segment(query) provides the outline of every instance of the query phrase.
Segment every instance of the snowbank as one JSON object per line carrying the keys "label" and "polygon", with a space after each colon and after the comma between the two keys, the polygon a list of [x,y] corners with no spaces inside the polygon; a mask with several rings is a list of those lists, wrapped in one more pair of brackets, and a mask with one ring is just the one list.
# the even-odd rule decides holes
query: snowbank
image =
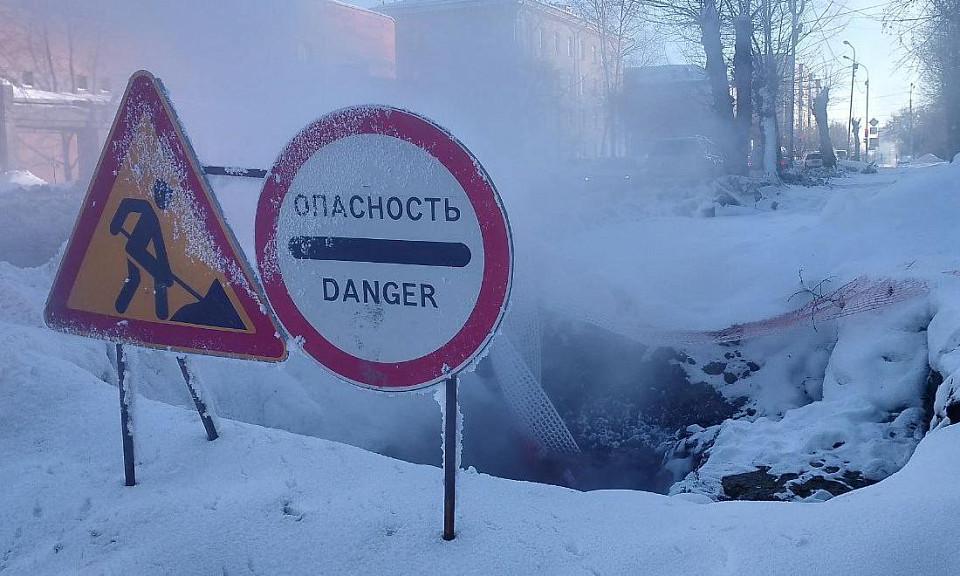
{"label": "snowbank", "polygon": [[45,181],[27,170],[11,170],[0,173],[0,194],[13,189],[18,188],[47,185]]}
{"label": "snowbank", "polygon": [[[955,480],[960,472],[960,426],[938,430],[923,441],[910,463],[900,472],[877,485],[816,505],[738,502],[699,505],[700,500],[623,491],[580,493],[560,488],[503,480],[468,472],[460,477],[457,541],[440,540],[442,482],[440,469],[408,464],[335,443],[222,419],[222,439],[207,443],[195,412],[141,399],[136,414],[139,486],[124,488],[118,436],[117,393],[81,354],[69,360],[50,353],[49,346],[61,344],[26,327],[3,331],[0,354],[10,360],[0,375],[0,449],[7,480],[0,496],[0,569],[12,574],[397,574],[715,574],[949,574],[960,559],[955,543],[960,534],[952,515],[960,502]],[[37,339],[38,346],[22,350],[23,338]]]}
{"label": "snowbank", "polygon": [[9,262],[18,266],[40,266],[52,258],[69,237],[84,192],[74,187],[54,187],[32,184],[24,186],[17,185],[0,191],[0,262]]}

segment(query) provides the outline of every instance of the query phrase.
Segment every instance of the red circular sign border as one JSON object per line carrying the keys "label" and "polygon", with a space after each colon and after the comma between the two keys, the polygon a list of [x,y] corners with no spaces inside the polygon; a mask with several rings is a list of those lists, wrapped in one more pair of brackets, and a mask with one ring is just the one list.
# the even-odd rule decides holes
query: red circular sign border
{"label": "red circular sign border", "polygon": [[[255,229],[257,265],[266,294],[278,317],[288,331],[300,340],[301,348],[328,370],[356,385],[383,390],[412,390],[433,385],[469,364],[486,346],[501,321],[509,295],[512,281],[513,248],[508,220],[498,193],[480,164],[456,138],[427,119],[405,110],[383,106],[359,106],[337,110],[313,122],[298,133],[283,150],[265,179],[256,214]],[[435,157],[454,177],[466,193],[479,221],[485,258],[481,289],[474,307],[463,326],[448,342],[432,352],[421,357],[400,362],[376,362],[359,358],[340,349],[325,338],[304,317],[290,295],[279,271],[276,252],[276,223],[283,200],[300,168],[320,148],[340,138],[359,134],[381,134],[410,142]]]}

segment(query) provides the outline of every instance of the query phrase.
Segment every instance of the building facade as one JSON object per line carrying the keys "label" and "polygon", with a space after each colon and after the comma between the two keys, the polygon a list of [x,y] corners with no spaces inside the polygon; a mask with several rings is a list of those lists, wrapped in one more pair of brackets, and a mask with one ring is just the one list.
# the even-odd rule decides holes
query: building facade
{"label": "building facade", "polygon": [[[272,128],[270,120],[292,108],[309,114],[391,93],[396,74],[394,23],[391,17],[335,0],[295,0],[278,9],[273,3],[250,0],[227,3],[197,3],[190,0],[173,0],[129,6],[122,0],[103,0],[82,3],[29,0],[0,0],[0,170],[27,169],[51,184],[85,177],[95,164],[129,75],[140,68],[149,69],[175,89],[176,101],[189,101],[202,119],[229,134],[238,117],[258,130]],[[215,157],[222,142],[206,139]]]}
{"label": "building facade", "polygon": [[19,0],[0,0],[0,172],[13,169],[29,170],[50,183],[62,183],[88,175],[99,154],[99,148],[112,120],[116,87],[121,89],[135,56],[130,51],[111,49],[117,45],[118,31],[105,29],[95,14],[67,4],[53,10],[44,3]]}
{"label": "building facade", "polygon": [[376,8],[396,21],[397,77],[409,101],[443,118],[451,118],[464,132],[489,147],[518,154],[575,157],[587,157],[599,154],[604,127],[604,84],[600,53],[600,37],[596,29],[565,7],[533,0],[405,0]]}
{"label": "building facade", "polygon": [[627,154],[636,156],[643,153],[648,143],[656,139],[698,136],[714,137],[716,132],[715,120],[712,114],[712,93],[704,68],[691,65],[664,65],[627,68],[624,75],[623,112],[627,138]]}

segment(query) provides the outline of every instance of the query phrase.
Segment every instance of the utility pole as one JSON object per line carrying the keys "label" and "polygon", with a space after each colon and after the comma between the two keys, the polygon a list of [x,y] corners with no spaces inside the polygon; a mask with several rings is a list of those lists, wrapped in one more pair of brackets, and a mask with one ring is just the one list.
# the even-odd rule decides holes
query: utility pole
{"label": "utility pole", "polygon": [[872,127],[869,115],[869,70],[865,67],[864,67],[867,72],[867,80],[865,81],[866,91],[865,117],[866,125],[865,157],[863,161],[869,162],[870,158],[869,156],[870,146],[870,131]]}
{"label": "utility pole", "polygon": [[857,62],[853,62],[855,66],[863,67],[865,70],[867,75],[865,83],[866,92],[865,105],[865,115],[864,119],[865,125],[865,151],[863,160],[869,163],[870,139],[870,130],[871,128],[869,112],[869,69],[861,63]]}
{"label": "utility pole", "polygon": [[[848,119],[847,145],[848,155],[850,151],[851,147],[852,114],[853,101],[854,95],[855,80],[857,67],[855,47],[848,41],[844,39],[843,44],[848,46],[853,50],[852,69],[850,96],[850,101]],[[845,55],[844,58],[851,59]]]}
{"label": "utility pole", "polygon": [[914,139],[914,123],[912,101],[912,94],[914,87],[914,83],[910,83],[909,110],[909,147],[911,160],[911,164],[915,160]]}

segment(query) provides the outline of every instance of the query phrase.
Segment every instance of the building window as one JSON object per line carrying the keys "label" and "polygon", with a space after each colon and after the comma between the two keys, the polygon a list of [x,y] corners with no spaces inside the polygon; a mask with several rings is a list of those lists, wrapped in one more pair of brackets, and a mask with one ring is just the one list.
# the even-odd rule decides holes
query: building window
{"label": "building window", "polygon": [[22,74],[22,86],[25,87],[31,88],[35,86],[35,79],[33,71],[24,71]]}
{"label": "building window", "polygon": [[574,38],[571,36],[568,37],[567,46],[567,56],[569,57],[573,57],[574,55]]}
{"label": "building window", "polygon": [[598,52],[597,47],[596,45],[592,45],[592,61],[595,65],[598,61]]}
{"label": "building window", "polygon": [[111,92],[111,82],[109,78],[99,78],[100,92]]}
{"label": "building window", "polygon": [[586,44],[585,42],[582,38],[580,41],[580,59],[585,61],[586,57]]}
{"label": "building window", "polygon": [[78,75],[76,78],[76,86],[78,91],[86,91],[89,89],[88,78],[86,75]]}
{"label": "building window", "polygon": [[543,28],[539,28],[538,33],[538,46],[540,54],[543,54],[545,51],[545,34]]}
{"label": "building window", "polygon": [[556,32],[554,36],[555,44],[555,55],[559,55],[560,53],[560,44],[561,46],[560,35]]}

